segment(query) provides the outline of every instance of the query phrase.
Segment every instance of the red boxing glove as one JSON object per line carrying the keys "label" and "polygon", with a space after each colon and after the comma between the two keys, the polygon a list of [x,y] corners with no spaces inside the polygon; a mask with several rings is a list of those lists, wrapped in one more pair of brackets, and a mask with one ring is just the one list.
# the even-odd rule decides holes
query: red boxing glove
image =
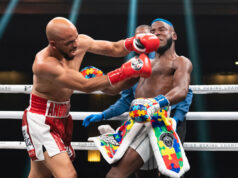
{"label": "red boxing glove", "polygon": [[140,76],[141,77],[147,78],[151,76],[152,71],[150,59],[144,54],[142,54],[138,57],[134,57],[127,62],[123,64],[120,68],[110,72],[107,74],[110,82],[112,85],[126,79],[130,78],[135,77],[135,78]]}
{"label": "red boxing glove", "polygon": [[138,34],[134,37],[128,38],[126,39],[124,44],[126,49],[129,51],[134,51],[138,53],[149,53],[155,51],[159,48],[159,43],[160,43],[159,39],[156,35],[149,33],[144,33],[142,34]]}

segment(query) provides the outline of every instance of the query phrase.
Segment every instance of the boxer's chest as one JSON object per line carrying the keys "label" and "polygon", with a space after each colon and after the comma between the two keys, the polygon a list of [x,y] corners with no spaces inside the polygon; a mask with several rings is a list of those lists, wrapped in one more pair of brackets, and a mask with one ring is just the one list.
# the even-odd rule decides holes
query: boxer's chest
{"label": "boxer's chest", "polygon": [[154,97],[160,94],[165,94],[172,88],[173,84],[173,78],[175,70],[173,67],[173,62],[171,61],[161,60],[163,61],[157,61],[152,63],[152,75],[148,78],[141,78],[139,81],[136,91],[136,97]]}

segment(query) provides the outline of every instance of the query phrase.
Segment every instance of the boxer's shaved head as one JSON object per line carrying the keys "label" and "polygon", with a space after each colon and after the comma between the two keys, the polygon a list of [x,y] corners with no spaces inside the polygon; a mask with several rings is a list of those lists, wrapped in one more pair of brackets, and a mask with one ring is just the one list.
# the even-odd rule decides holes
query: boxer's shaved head
{"label": "boxer's shaved head", "polygon": [[78,32],[74,24],[67,19],[62,17],[56,17],[49,21],[49,22],[46,27],[46,32],[47,38],[51,47],[55,50],[59,51],[67,60],[71,60],[73,59],[75,55],[75,51],[77,50],[77,44]]}
{"label": "boxer's shaved head", "polygon": [[146,33],[150,33],[150,31],[151,27],[148,25],[141,25],[137,27],[135,31],[135,34]]}
{"label": "boxer's shaved head", "polygon": [[63,38],[68,35],[71,31],[73,31],[77,30],[75,26],[67,19],[62,17],[56,17],[49,22],[46,27],[46,33],[48,41],[53,40],[58,40]]}

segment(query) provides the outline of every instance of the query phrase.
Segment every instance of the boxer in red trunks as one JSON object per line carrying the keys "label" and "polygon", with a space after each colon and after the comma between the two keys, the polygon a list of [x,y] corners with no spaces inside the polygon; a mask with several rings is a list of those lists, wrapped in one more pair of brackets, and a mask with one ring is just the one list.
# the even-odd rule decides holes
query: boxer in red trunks
{"label": "boxer in red trunks", "polygon": [[[102,90],[109,86],[114,85],[123,80],[130,78],[136,78],[141,76],[145,77],[149,77],[151,73],[150,59],[145,54],[141,54],[139,58],[135,58],[122,65],[122,67],[105,75],[90,79],[86,79],[79,71],[81,63],[86,52],[116,57],[125,56],[132,50],[139,52],[148,52],[156,50],[159,45],[159,40],[152,34],[146,34],[142,36],[114,42],[95,40],[86,35],[79,34],[75,26],[68,20],[62,17],[58,17],[53,19],[47,24],[46,33],[49,45],[37,53],[32,67],[33,71],[33,87],[29,106],[24,113],[22,125],[22,131],[29,155],[31,158],[31,169],[29,174],[29,178],[49,178],[53,176],[59,178],[76,178],[77,174],[70,159],[74,159],[74,151],[70,144],[72,136],[72,132],[73,124],[71,116],[69,115],[70,105],[70,98],[74,90],[78,90],[86,92],[91,92],[97,90]],[[137,70],[137,63],[141,64]]]}

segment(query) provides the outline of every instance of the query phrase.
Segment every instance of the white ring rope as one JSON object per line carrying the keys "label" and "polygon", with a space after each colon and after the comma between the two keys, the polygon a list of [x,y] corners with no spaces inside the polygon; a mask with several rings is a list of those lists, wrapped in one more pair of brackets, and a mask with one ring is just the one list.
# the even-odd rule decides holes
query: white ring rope
{"label": "white ring rope", "polygon": [[[238,112],[189,112],[186,116],[186,120],[238,120]],[[23,113],[23,111],[0,111],[0,119],[22,119]],[[97,114],[102,112],[70,112],[70,113],[72,116],[73,120],[82,120],[91,114]],[[128,113],[125,113],[120,116],[114,117],[110,119],[109,120],[109,121],[114,120],[126,120],[128,116]]]}
{"label": "white ring rope", "polygon": [[[189,142],[185,142],[184,145],[185,150],[190,151],[238,151],[238,143],[219,143]],[[186,120],[238,120],[238,112],[189,112],[186,116]],[[238,93],[238,85],[191,85],[189,89],[192,89],[194,94],[207,94],[218,93],[222,94],[229,93]],[[32,89],[32,85],[0,85],[0,93],[22,93],[29,94]],[[25,142],[13,141],[0,141],[0,149],[26,149]],[[22,119],[23,111],[0,111],[0,119]],[[93,142],[72,142],[72,146],[73,146],[75,150],[98,150]],[[70,112],[74,120],[83,120],[87,116],[91,114],[96,114],[100,112]],[[129,113],[125,113],[120,116],[110,119],[111,120],[125,120]],[[103,92],[98,91],[90,94],[103,94]],[[79,94],[86,94],[86,93],[78,91],[73,92]]]}
{"label": "white ring rope", "polygon": [[[217,143],[199,142],[185,142],[183,145],[185,150],[188,151],[238,151],[238,143]],[[0,144],[0,149],[26,149],[25,142],[13,141],[6,141],[8,142],[1,141]],[[72,145],[75,150],[98,150],[95,145],[94,142],[71,142]]]}
{"label": "white ring rope", "polygon": [[[221,94],[230,93],[238,93],[238,85],[190,85],[190,89],[192,89],[194,94],[208,94],[217,93]],[[28,94],[30,93],[32,89],[32,85],[0,85],[0,93],[23,93]],[[100,91],[96,91],[89,94],[102,94],[104,93]],[[74,93],[79,94],[87,94],[87,93],[79,91],[75,91]]]}

